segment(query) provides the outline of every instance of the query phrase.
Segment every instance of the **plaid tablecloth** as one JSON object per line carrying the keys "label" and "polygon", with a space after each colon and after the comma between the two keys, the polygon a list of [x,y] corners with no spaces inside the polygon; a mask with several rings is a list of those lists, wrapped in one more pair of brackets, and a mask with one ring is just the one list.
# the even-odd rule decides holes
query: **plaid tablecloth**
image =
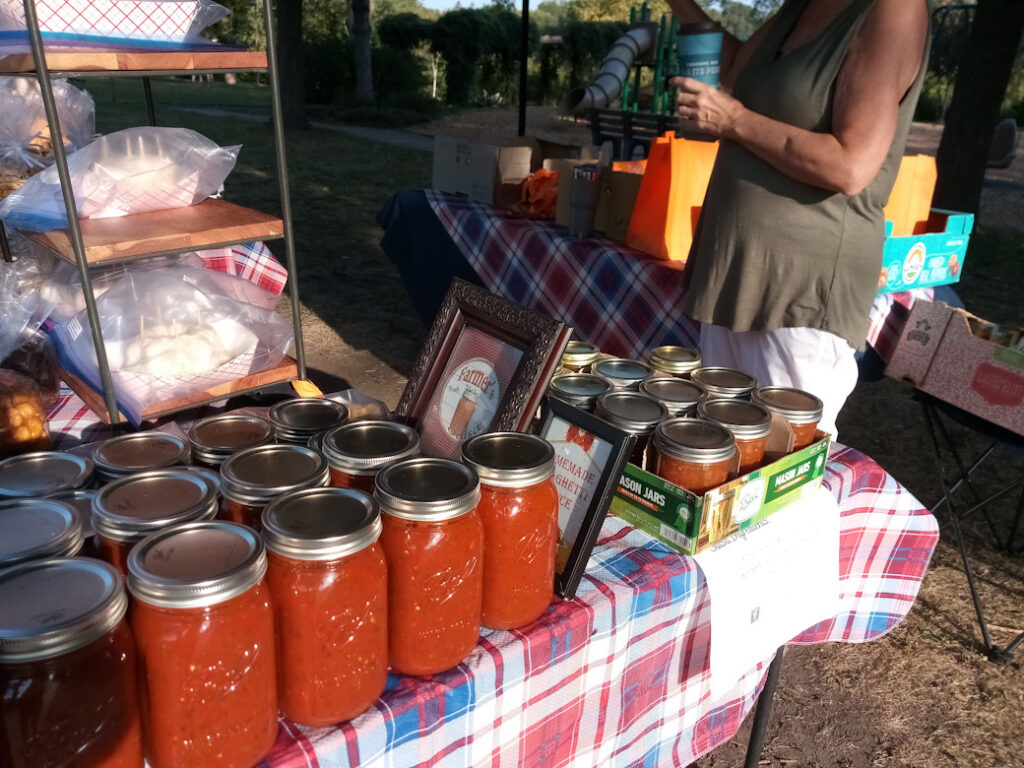
{"label": "plaid tablecloth", "polygon": [[[488,289],[526,306],[533,307],[574,327],[578,336],[612,355],[643,359],[651,348],[665,344],[696,346],[699,340],[699,325],[679,312],[682,296],[680,263],[663,261],[618,242],[596,237],[583,239],[572,237],[564,227],[522,217],[513,212],[434,190],[425,190],[427,201],[447,233]],[[878,296],[872,308],[867,340],[884,359],[888,359],[915,299],[933,299],[932,288]]]}

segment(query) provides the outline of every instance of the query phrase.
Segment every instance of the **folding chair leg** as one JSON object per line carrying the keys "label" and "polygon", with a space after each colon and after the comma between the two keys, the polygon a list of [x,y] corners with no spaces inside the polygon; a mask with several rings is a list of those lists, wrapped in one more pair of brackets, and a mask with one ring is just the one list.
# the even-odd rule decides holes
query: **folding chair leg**
{"label": "folding chair leg", "polygon": [[1018,532],[1024,511],[1024,490],[1022,490],[1017,506],[1016,512],[1012,522],[1006,545],[1007,554],[1011,556],[1015,555],[1018,551],[1015,546]]}

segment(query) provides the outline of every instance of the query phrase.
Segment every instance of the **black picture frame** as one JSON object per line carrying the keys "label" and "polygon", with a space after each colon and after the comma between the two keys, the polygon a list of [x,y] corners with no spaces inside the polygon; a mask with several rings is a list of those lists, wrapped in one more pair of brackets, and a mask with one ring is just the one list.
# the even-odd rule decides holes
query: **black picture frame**
{"label": "black picture frame", "polygon": [[[634,449],[637,437],[591,414],[554,397],[548,397],[543,409],[537,433],[553,444],[556,454],[556,469],[555,480],[559,495],[559,542],[556,560],[555,591],[565,599],[573,599],[587,565],[623,470]],[[567,425],[566,432],[575,427],[577,438],[589,436],[593,440],[578,447],[589,457],[596,440],[608,447],[597,477],[588,488],[584,488],[580,467],[569,454],[578,455],[577,448],[567,445],[573,438],[559,439],[563,424]],[[568,509],[567,499],[572,503]]]}

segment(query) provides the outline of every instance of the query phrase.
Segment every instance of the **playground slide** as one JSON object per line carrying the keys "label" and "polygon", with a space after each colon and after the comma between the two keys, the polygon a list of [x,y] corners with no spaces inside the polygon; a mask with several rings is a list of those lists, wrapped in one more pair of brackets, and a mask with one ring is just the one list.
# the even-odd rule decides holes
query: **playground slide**
{"label": "playground slide", "polygon": [[635,59],[648,51],[654,43],[657,32],[649,27],[635,27],[622,36],[615,42],[602,64],[601,71],[590,86],[574,88],[564,97],[559,106],[560,113],[568,115],[588,113],[592,108],[602,109],[609,107],[619,95],[624,81],[630,75]]}

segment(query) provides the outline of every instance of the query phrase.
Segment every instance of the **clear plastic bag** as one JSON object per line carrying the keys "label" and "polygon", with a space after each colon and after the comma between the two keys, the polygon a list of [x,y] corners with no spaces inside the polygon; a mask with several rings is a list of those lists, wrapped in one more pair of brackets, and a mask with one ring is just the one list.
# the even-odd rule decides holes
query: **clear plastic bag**
{"label": "clear plastic bag", "polygon": [[17,346],[0,364],[0,368],[11,370],[30,379],[39,387],[43,406],[49,408],[56,400],[60,385],[55,352],[49,336],[39,328],[22,334]]}
{"label": "clear plastic bag", "polygon": [[[38,82],[35,78],[19,77],[0,77],[0,168],[13,173],[26,174],[53,163],[52,141]],[[92,97],[86,92],[62,80],[54,80],[53,90],[65,146],[70,153],[85,146],[95,138],[95,107]]]}
{"label": "clear plastic bag", "polygon": [[15,372],[8,370],[0,370],[0,459],[33,451],[48,450],[52,448],[52,442],[48,431],[46,414],[44,410],[38,386],[31,380]]}
{"label": "clear plastic bag", "polygon": [[25,337],[35,332],[48,315],[49,307],[40,297],[40,288],[48,276],[51,265],[51,260],[25,256],[12,263],[0,261],[0,361],[5,358],[21,345]]}
{"label": "clear plastic bag", "polygon": [[[107,218],[192,205],[218,193],[235,164],[240,146],[222,147],[198,133],[184,128],[140,127],[127,129],[100,137],[84,148],[69,155],[68,162],[78,213],[81,218]],[[0,203],[0,220],[14,229],[41,231],[67,227],[67,219],[56,167],[50,167],[32,178]]]}
{"label": "clear plastic bag", "polygon": [[[96,302],[119,406],[128,418],[138,425],[143,409],[158,403],[188,398],[211,387],[277,365],[289,350],[293,340],[291,325],[275,313],[231,297],[224,287],[226,281],[234,281],[242,296],[252,286],[243,280],[191,267],[175,267],[157,270],[129,271],[116,280]],[[60,362],[98,390],[101,386],[88,320],[84,311],[55,326],[53,336]]]}

